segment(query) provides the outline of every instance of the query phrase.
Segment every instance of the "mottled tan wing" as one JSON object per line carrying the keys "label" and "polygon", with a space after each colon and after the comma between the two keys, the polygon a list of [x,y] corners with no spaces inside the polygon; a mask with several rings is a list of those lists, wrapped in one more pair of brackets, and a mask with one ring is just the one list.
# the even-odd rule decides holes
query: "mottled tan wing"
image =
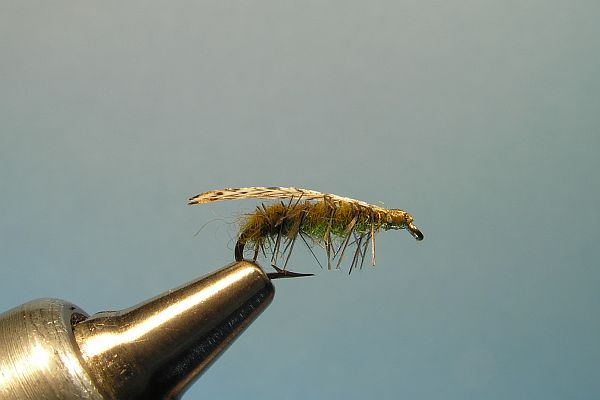
{"label": "mottled tan wing", "polygon": [[324,198],[324,194],[319,192],[291,187],[249,187],[245,188],[228,188],[208,191],[197,195],[189,199],[189,204],[200,204],[219,201],[247,199],[283,199],[296,198],[301,196],[306,199],[311,199]]}
{"label": "mottled tan wing", "polygon": [[343,202],[347,202],[373,209],[377,209],[382,208],[358,200],[331,194],[327,194],[312,190],[292,187],[248,187],[246,188],[228,188],[208,191],[197,195],[189,199],[189,204],[191,205],[230,200],[251,199],[278,199],[301,198],[307,200],[322,200],[326,198],[338,203]]}

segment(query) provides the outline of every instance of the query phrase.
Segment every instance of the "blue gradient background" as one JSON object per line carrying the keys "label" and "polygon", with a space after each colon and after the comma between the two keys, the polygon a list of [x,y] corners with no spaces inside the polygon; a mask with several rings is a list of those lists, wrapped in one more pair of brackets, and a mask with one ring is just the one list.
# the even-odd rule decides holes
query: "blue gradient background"
{"label": "blue gradient background", "polygon": [[[212,188],[261,185],[293,185],[344,195],[411,211],[426,237],[420,244],[403,231],[378,236],[378,266],[350,275],[319,270],[308,251],[299,246],[294,255],[294,270],[318,272],[317,278],[277,282],[276,301],[190,390],[185,398],[350,399],[593,399],[600,391],[600,233],[600,77],[600,4],[596,1],[457,1],[74,2],[1,2],[0,15],[0,311],[37,297],[61,297],[91,312],[126,307],[231,262],[235,217],[255,207],[253,201],[187,207],[187,197]],[[200,225],[217,218],[196,235]]]}

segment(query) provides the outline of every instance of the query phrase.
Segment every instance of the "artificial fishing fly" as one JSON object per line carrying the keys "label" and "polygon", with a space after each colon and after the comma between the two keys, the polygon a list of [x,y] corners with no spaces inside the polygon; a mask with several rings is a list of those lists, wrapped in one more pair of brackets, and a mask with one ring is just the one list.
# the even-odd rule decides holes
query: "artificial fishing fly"
{"label": "artificial fishing fly", "polygon": [[[355,246],[353,257],[348,273],[357,267],[362,268],[369,243],[371,244],[371,263],[375,266],[375,235],[381,230],[407,229],[418,242],[425,237],[413,222],[413,217],[408,213],[399,209],[388,209],[358,200],[310,190],[291,187],[250,187],[248,188],[230,188],[205,192],[188,199],[190,205],[229,200],[250,199],[275,199],[286,200],[267,205],[262,204],[252,213],[247,215],[242,224],[235,248],[235,260],[242,261],[248,243],[252,248],[254,262],[261,251],[265,256],[269,250],[271,254],[271,264],[278,272],[268,275],[272,278],[307,276],[313,274],[301,274],[286,270],[289,259],[298,237],[306,244],[319,265],[321,264],[312,249],[311,244],[317,244],[326,251],[328,270],[335,262],[335,268],[339,270],[346,248]],[[278,266],[280,258],[284,260],[282,266]]]}

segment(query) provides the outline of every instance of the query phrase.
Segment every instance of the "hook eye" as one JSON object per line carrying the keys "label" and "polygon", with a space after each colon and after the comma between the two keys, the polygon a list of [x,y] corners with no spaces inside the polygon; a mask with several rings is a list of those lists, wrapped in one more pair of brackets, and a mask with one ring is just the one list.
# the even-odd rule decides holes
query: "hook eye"
{"label": "hook eye", "polygon": [[414,224],[410,223],[408,226],[408,229],[412,236],[418,241],[420,241],[424,239],[424,235],[422,233]]}

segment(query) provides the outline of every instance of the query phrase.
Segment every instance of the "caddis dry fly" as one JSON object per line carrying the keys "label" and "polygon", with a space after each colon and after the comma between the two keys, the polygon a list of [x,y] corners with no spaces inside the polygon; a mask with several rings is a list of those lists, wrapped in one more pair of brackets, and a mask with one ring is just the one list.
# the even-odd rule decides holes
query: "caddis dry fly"
{"label": "caddis dry fly", "polygon": [[[334,264],[338,270],[347,247],[355,247],[348,274],[355,268],[362,268],[369,243],[371,244],[371,263],[375,266],[375,235],[381,230],[407,229],[417,241],[423,240],[423,235],[413,222],[413,217],[408,213],[399,209],[388,209],[358,200],[310,190],[291,187],[250,187],[248,188],[231,188],[207,191],[189,199],[190,205],[229,200],[250,199],[283,199],[288,200],[258,206],[254,212],[245,216],[235,247],[235,261],[244,260],[244,251],[249,244],[253,253],[252,260],[255,261],[259,253],[271,253],[271,264],[278,273],[268,274],[272,278],[277,278],[314,275],[297,273],[285,270],[298,237],[306,244],[319,265],[322,266],[312,249],[314,243],[325,249],[328,269]],[[278,267],[279,259],[284,259],[283,265]]]}

